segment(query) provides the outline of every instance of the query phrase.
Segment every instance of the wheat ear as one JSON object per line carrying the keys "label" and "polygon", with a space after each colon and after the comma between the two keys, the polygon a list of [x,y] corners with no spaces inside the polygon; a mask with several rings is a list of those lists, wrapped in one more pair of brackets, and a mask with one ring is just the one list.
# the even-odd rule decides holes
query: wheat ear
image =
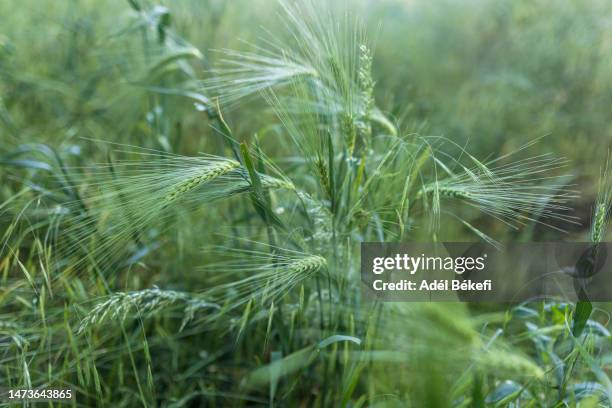
{"label": "wheat ear", "polygon": [[239,167],[241,166],[237,161],[227,160],[208,166],[186,180],[174,187],[165,197],[166,204],[173,202],[181,196],[201,185],[212,181],[220,177],[229,173]]}

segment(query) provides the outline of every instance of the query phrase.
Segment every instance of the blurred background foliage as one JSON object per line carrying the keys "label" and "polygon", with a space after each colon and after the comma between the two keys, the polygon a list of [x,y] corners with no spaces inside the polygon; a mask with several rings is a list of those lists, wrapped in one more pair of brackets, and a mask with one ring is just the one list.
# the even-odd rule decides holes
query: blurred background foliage
{"label": "blurred background foliage", "polygon": [[[394,0],[372,1],[350,1],[350,7],[366,22],[375,44],[374,72],[377,83],[377,97],[382,108],[415,132],[431,135],[444,135],[469,146],[480,157],[514,149],[526,140],[548,135],[541,147],[567,155],[580,165],[609,146],[612,134],[609,108],[612,96],[612,39],[611,4],[604,0],[575,1],[404,1]],[[202,139],[210,130],[198,111],[182,108],[180,97],[164,105],[167,124],[153,130],[147,121],[162,98],[153,98],[141,89],[150,81],[149,72],[161,58],[189,47],[187,43],[157,42],[153,36],[143,37],[143,26],[153,27],[167,16],[173,31],[203,54],[188,58],[190,70],[164,79],[179,84],[187,78],[203,78],[219,56],[213,49],[249,49],[242,40],[257,44],[263,29],[279,35],[278,4],[270,1],[197,1],[163,2],[146,17],[137,17],[125,1],[113,0],[101,5],[95,1],[63,2],[23,1],[17,6],[11,1],[0,2],[2,29],[0,40],[2,123],[13,140],[31,137],[58,143],[74,141],[77,137],[118,138],[137,130],[145,142],[154,144],[160,133],[177,151],[182,140]],[[231,116],[240,135],[240,116],[249,114],[245,108]],[[138,89],[143,97],[133,103]]]}

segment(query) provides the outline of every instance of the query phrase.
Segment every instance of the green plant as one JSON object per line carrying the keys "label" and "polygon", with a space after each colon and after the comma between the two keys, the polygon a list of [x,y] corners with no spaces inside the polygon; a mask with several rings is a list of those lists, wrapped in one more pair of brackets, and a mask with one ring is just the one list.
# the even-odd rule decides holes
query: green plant
{"label": "green plant", "polygon": [[[524,144],[513,137],[485,160],[467,150],[487,150],[488,141],[476,140],[467,146],[453,131],[471,127],[449,111],[442,99],[463,100],[447,88],[430,86],[444,112],[432,114],[437,129],[446,115],[451,131],[447,136],[427,136],[411,106],[428,101],[427,95],[388,84],[391,78],[406,75],[396,62],[389,63],[387,51],[404,42],[378,43],[365,36],[368,22],[335,4],[315,1],[281,2],[279,17],[263,38],[252,36],[243,46],[250,50],[205,52],[192,45],[200,41],[212,47],[240,28],[240,5],[206,2],[206,24],[194,24],[190,17],[201,5],[184,3],[163,7],[136,0],[111,6],[118,17],[99,18],[100,6],[92,1],[79,4],[65,39],[66,61],[50,58],[45,66],[30,47],[19,48],[16,60],[2,60],[0,88],[8,90],[0,102],[0,119],[9,136],[0,133],[0,222],[2,237],[0,248],[0,385],[10,387],[72,387],[80,405],[171,406],[415,406],[422,407],[607,405],[612,395],[607,369],[609,336],[603,305],[534,302],[509,308],[448,303],[379,303],[362,296],[358,246],[367,241],[405,241],[484,240],[496,245],[527,224],[546,237],[543,226],[555,231],[576,227],[580,219],[569,211],[579,196],[572,177],[559,173],[571,163],[550,153],[528,152],[552,145],[551,137]],[[595,204],[591,241],[604,242],[610,207],[610,170],[607,164]],[[520,94],[507,103],[523,113],[515,122],[528,123],[522,108],[544,105]],[[506,4],[510,9],[527,13],[537,6]],[[410,75],[442,69],[434,63]],[[519,35],[533,32],[510,20]],[[21,73],[32,60],[35,76]],[[267,2],[259,10],[267,15],[274,6]],[[509,88],[524,83],[511,76]],[[550,12],[565,15],[568,5]],[[489,115],[485,101],[478,112]],[[407,92],[411,98],[389,99]],[[20,37],[14,27],[8,37]],[[39,39],[36,49],[49,44]]]}

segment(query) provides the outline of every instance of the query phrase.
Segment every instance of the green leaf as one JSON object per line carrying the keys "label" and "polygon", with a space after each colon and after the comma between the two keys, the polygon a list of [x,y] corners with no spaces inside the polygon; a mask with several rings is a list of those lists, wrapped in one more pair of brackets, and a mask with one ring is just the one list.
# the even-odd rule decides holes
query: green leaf
{"label": "green leaf", "polygon": [[573,390],[575,395],[580,399],[594,394],[599,395],[605,395],[606,390],[602,385],[596,382],[581,382],[583,383],[578,383],[573,386]]}
{"label": "green leaf", "polygon": [[512,309],[512,315],[518,318],[523,319],[537,318],[539,317],[539,313],[535,310],[531,308],[524,306],[518,306]]}
{"label": "green leaf", "polygon": [[485,400],[483,390],[483,379],[481,373],[476,372],[473,376],[472,397],[472,401],[471,406],[474,408],[485,408]]}
{"label": "green leaf", "polygon": [[240,326],[237,337],[236,338],[236,343],[240,342],[239,341],[242,337],[248,322],[253,302],[252,298],[247,304],[241,320]]}
{"label": "green leaf", "polygon": [[259,174],[256,170],[250,153],[247,145],[244,142],[240,144],[240,149],[243,163],[247,170],[249,175],[249,179],[252,189],[251,194],[251,199],[257,212],[265,222],[278,227],[284,230],[286,229],[284,225],[271,209],[269,201],[266,199]]}
{"label": "green leaf", "polygon": [[251,372],[245,379],[242,386],[246,388],[256,388],[277,382],[282,378],[303,368],[310,364],[316,357],[319,354],[310,346],[293,353],[281,359],[276,360]]}
{"label": "green leaf", "polygon": [[583,332],[586,326],[588,320],[591,314],[593,308],[591,302],[587,301],[577,301],[573,316],[572,325],[572,333],[574,337],[579,337]]}
{"label": "green leaf", "polygon": [[0,165],[5,165],[25,168],[32,169],[49,171],[53,171],[53,168],[47,163],[41,161],[28,159],[14,159],[8,160],[0,161]]}
{"label": "green leaf", "polygon": [[361,345],[361,340],[358,338],[352,336],[344,335],[333,335],[318,343],[317,348],[320,349],[324,348],[334,343],[345,341],[349,341],[354,343],[358,345]]}
{"label": "green leaf", "polygon": [[524,389],[521,385],[513,381],[508,380],[499,385],[496,389],[487,396],[486,401],[487,404],[494,404],[497,406],[503,406],[509,403],[518,398]]}

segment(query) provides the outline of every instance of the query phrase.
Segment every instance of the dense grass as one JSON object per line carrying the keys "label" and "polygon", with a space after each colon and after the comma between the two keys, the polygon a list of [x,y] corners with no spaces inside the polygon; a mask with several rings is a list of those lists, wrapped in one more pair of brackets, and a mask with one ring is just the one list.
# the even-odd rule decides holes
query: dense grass
{"label": "dense grass", "polygon": [[73,406],[305,406],[518,407],[611,406],[609,305],[536,301],[518,305],[470,305],[462,303],[378,303],[362,298],[359,276],[359,243],[366,241],[486,241],[495,245],[512,240],[606,241],[612,198],[610,98],[612,94],[611,6],[602,0],[580,2],[362,2],[179,1],[160,4],[136,0],[121,2],[0,2],[0,387],[71,387],[77,394]]}

